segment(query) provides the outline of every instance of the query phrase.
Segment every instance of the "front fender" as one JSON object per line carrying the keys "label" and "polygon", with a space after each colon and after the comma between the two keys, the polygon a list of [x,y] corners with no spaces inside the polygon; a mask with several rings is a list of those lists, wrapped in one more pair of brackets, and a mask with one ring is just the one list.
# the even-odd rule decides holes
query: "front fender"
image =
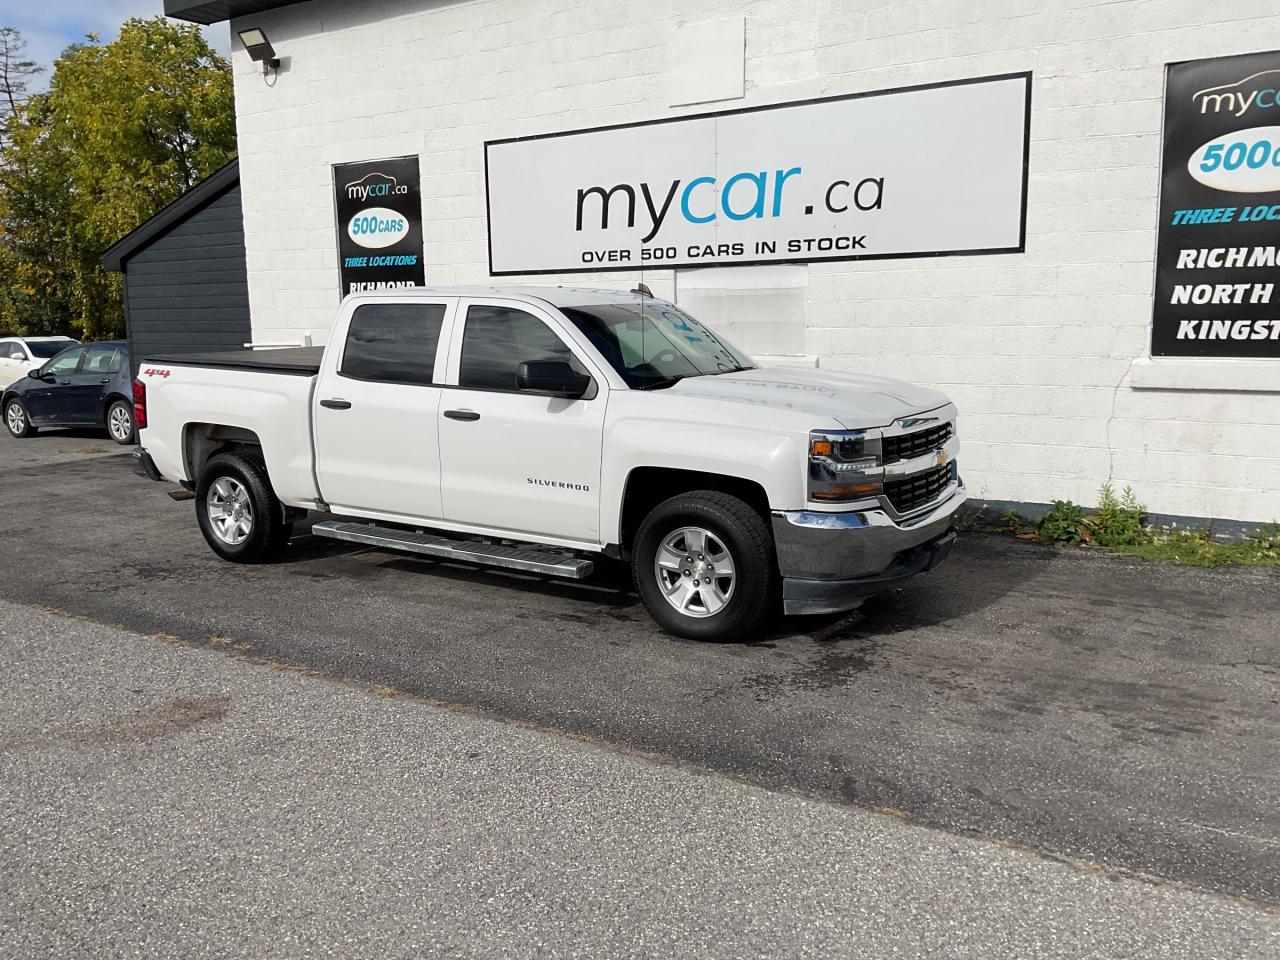
{"label": "front fender", "polygon": [[796,509],[804,503],[803,459],[805,439],[742,425],[690,423],[679,420],[629,418],[615,423],[606,431],[601,479],[601,534],[603,543],[620,543],[621,521],[628,478],[637,467],[661,468],[709,473],[754,482],[764,490],[771,509]]}

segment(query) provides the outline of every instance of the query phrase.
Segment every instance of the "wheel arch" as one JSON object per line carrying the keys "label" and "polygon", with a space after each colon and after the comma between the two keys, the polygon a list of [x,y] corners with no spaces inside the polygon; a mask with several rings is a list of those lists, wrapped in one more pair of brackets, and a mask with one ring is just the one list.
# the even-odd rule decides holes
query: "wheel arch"
{"label": "wheel arch", "polygon": [[758,481],[738,476],[679,468],[654,466],[638,466],[629,471],[624,485],[619,520],[619,556],[628,556],[637,531],[644,518],[654,507],[673,496],[697,490],[709,490],[734,496],[746,503],[768,522],[770,514],[768,494],[764,486]]}
{"label": "wheel arch", "polygon": [[104,398],[101,412],[100,419],[105,420],[109,412],[112,405],[117,402],[122,402],[128,405],[132,409],[134,405],[132,397],[126,396],[116,391],[107,394]]}
{"label": "wheel arch", "polygon": [[195,483],[209,460],[217,454],[225,452],[253,453],[261,457],[262,441],[255,432],[246,428],[222,424],[202,422],[192,422],[184,425],[182,433],[182,452],[186,475]]}
{"label": "wheel arch", "polygon": [[[195,487],[198,523],[207,543],[222,558],[239,563],[255,563],[268,560],[287,543],[293,522],[302,514],[281,503],[273,490],[257,445],[235,437],[204,436],[197,430],[192,441],[198,453],[204,447],[207,454]],[[232,513],[232,506],[240,506],[238,495],[233,503],[225,499],[221,500],[221,509],[215,517],[214,491],[224,479],[231,480],[247,491],[243,514],[239,509]],[[240,540],[231,540],[219,532],[219,525],[233,519],[236,525],[247,522],[249,528]],[[213,464],[214,459],[226,466],[220,467]]]}

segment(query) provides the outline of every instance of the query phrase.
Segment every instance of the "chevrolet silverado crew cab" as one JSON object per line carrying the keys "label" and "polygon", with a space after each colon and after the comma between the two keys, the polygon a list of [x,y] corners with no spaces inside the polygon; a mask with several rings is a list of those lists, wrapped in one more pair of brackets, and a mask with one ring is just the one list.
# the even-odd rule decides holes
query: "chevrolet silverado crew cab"
{"label": "chevrolet silverado crew cab", "polygon": [[315,510],[331,516],[313,523],[312,534],[457,561],[571,578],[587,577],[600,555],[628,562],[643,604],[660,626],[682,637],[724,639],[748,636],[775,610],[796,614],[843,611],[942,562],[954,541],[953,515],[966,497],[957,469],[956,408],[938,392],[889,379],[810,369],[759,369],[748,356],[674,304],[637,292],[556,288],[407,288],[352,295],[343,301],[326,347],[143,358],[134,388],[142,470],[194,490],[198,525],[215,554],[241,564],[266,559],[286,544],[293,524]]}

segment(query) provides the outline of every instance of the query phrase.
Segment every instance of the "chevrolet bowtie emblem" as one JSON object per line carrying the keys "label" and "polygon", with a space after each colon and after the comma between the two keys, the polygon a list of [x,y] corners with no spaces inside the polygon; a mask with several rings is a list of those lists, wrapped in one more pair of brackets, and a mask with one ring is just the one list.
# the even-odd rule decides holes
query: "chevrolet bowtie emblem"
{"label": "chevrolet bowtie emblem", "polygon": [[951,458],[950,454],[945,450],[938,450],[936,461],[938,467],[944,466],[950,462]]}

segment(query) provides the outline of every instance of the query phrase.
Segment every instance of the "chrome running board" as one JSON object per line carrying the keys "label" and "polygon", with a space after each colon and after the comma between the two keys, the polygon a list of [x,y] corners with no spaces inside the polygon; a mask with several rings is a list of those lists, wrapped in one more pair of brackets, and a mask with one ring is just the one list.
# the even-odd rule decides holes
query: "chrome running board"
{"label": "chrome running board", "polygon": [[323,521],[313,525],[312,532],[318,536],[450,560],[573,579],[582,579],[590,575],[595,567],[593,561],[579,558],[548,548],[522,544],[498,544],[475,540],[456,540],[433,534],[366,523],[335,521]]}

